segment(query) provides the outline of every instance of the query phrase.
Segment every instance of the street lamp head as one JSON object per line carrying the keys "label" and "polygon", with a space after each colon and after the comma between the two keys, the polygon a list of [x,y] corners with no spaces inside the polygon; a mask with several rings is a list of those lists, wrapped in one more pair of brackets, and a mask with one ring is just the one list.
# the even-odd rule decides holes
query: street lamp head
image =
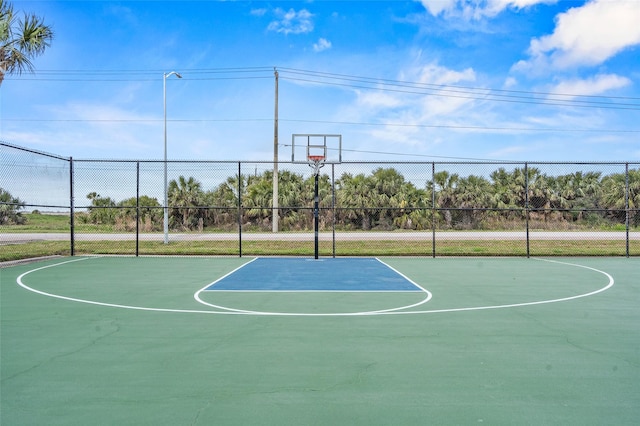
{"label": "street lamp head", "polygon": [[171,71],[173,72],[165,73],[164,76],[165,79],[171,76],[172,75],[174,75],[179,78],[182,78],[181,74],[175,71]]}

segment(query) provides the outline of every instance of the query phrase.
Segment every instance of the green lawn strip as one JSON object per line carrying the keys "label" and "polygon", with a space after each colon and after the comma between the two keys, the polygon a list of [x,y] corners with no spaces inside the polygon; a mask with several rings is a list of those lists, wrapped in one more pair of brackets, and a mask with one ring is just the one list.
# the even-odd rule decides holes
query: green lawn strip
{"label": "green lawn strip", "polygon": [[[626,247],[624,241],[595,240],[546,240],[530,242],[529,254],[533,256],[626,256]],[[366,240],[336,241],[336,256],[433,256],[431,241],[422,242],[395,240]],[[525,241],[503,240],[481,241],[473,240],[444,240],[436,242],[436,256],[527,256]],[[158,241],[139,241],[139,255],[241,255],[238,241],[217,241],[195,240],[193,241],[173,241],[168,244]],[[0,246],[0,261],[8,261],[34,257],[70,254],[70,243],[66,241],[34,241],[20,244],[9,244]],[[263,255],[314,256],[313,241],[242,241],[242,255]],[[136,251],[135,241],[121,241],[102,240],[98,241],[75,241],[75,254],[135,255]],[[319,244],[319,256],[333,256],[332,243],[324,241]],[[630,240],[630,256],[640,256],[640,241]]]}
{"label": "green lawn strip", "polygon": [[16,260],[39,257],[50,256],[55,256],[59,255],[66,256],[70,255],[70,243],[63,241],[34,241],[25,243],[0,245],[0,262],[12,261]]}
{"label": "green lawn strip", "polygon": [[[21,225],[4,225],[0,226],[0,233],[50,232],[70,232],[70,219],[69,214],[46,214],[22,213],[26,219],[26,223]],[[75,232],[102,233],[135,232],[135,229],[117,229],[116,225],[112,224],[102,224],[86,223],[86,217],[85,213],[76,213],[74,223]],[[601,224],[595,227],[587,223],[575,224],[573,230],[596,231],[618,231],[625,232],[625,224]],[[497,225],[488,227],[483,231],[499,231],[507,229],[524,230],[524,224],[520,223],[515,224],[514,227],[505,226],[505,222]],[[220,228],[204,227],[205,233],[230,232],[229,228]],[[248,227],[243,227],[243,231],[250,232],[256,231],[260,233],[261,229]],[[551,231],[555,229],[542,226],[539,230],[545,231]],[[344,231],[353,232],[353,229],[343,229],[339,227],[336,231]],[[630,231],[637,232],[640,228],[631,226]],[[573,232],[569,230],[564,230],[560,228],[557,232]],[[531,225],[530,231],[533,231],[537,229],[535,225]],[[358,232],[369,232],[367,231],[355,231]],[[235,229],[235,226],[230,227]]]}
{"label": "green lawn strip", "polygon": [[69,215],[35,214],[22,214],[26,219],[26,223],[19,225],[3,225],[0,229],[2,233],[41,232],[69,232],[70,228],[69,221]]}

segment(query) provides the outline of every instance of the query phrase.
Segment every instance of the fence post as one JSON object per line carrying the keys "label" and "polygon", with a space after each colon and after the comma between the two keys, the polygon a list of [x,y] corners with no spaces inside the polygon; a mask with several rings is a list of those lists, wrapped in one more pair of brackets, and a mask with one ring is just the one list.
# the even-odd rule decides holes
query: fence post
{"label": "fence post", "polygon": [[73,158],[69,156],[70,170],[70,255],[73,256],[75,255],[74,238],[75,231],[74,226],[74,181]]}
{"label": "fence post", "polygon": [[529,222],[529,192],[528,194],[529,187],[528,164],[526,161],[524,165],[525,187],[525,213],[526,235],[526,257],[529,258],[530,256],[530,245]]}
{"label": "fence post", "polygon": [[432,186],[432,257],[435,258],[436,256],[436,211],[435,202],[436,198],[435,194],[436,190],[435,181],[435,162],[432,162],[432,174],[431,178]]}
{"label": "fence post", "polygon": [[332,192],[332,250],[333,258],[337,257],[336,256],[336,228],[335,230],[336,222],[336,217],[335,182],[335,163],[331,163],[332,169],[331,186]]}
{"label": "fence post", "polygon": [[314,179],[314,234],[314,258],[317,259],[319,258],[319,172],[316,168]]}
{"label": "fence post", "polygon": [[238,165],[238,182],[237,187],[238,193],[237,191],[238,205],[238,218],[237,216],[238,224],[238,235],[239,253],[239,257],[242,257],[242,198],[241,200],[242,192],[242,186],[241,167],[241,163],[239,160]]}
{"label": "fence post", "polygon": [[630,193],[629,172],[629,164],[628,161],[625,165],[625,217],[626,239],[626,257],[628,258],[630,255],[630,233],[629,235],[630,229],[630,218],[629,197]]}
{"label": "fence post", "polygon": [[139,203],[140,199],[140,161],[137,161],[136,164],[136,243],[135,256],[138,257],[139,255],[139,231],[140,211],[140,207]]}

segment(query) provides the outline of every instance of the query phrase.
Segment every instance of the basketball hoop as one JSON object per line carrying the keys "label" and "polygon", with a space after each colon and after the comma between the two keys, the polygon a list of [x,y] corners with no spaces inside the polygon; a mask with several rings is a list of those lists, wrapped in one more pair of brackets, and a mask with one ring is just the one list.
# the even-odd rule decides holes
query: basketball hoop
{"label": "basketball hoop", "polygon": [[293,134],[291,146],[292,147],[291,162],[294,164],[306,164],[314,169],[314,206],[313,210],[314,222],[314,243],[315,259],[319,258],[319,218],[320,214],[319,199],[319,170],[327,163],[334,165],[342,162],[342,136],[334,134]]}
{"label": "basketball hoop", "polygon": [[314,174],[317,176],[319,173],[320,168],[324,166],[325,156],[323,155],[308,155],[309,166],[313,168],[314,170]]}

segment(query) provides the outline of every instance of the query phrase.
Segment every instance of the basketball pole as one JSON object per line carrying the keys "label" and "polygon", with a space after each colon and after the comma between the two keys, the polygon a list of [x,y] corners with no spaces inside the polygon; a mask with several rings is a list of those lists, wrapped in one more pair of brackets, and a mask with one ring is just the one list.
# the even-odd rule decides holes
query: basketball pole
{"label": "basketball pole", "polygon": [[[320,211],[319,204],[320,200],[319,193],[319,181],[320,169],[326,164],[327,160],[328,149],[332,149],[337,150],[337,160],[341,163],[341,135],[311,134],[293,134],[291,146],[292,148],[291,162],[298,164],[305,163],[313,169],[314,183],[313,217],[314,237],[314,257],[317,261],[319,257],[319,223]],[[306,155],[303,162],[302,158],[300,149],[296,157],[296,138],[302,138],[306,139]],[[327,138],[337,141],[337,147],[335,141],[331,146],[334,148],[327,148]],[[335,164],[336,156],[332,156],[331,161],[333,175],[333,164]]]}
{"label": "basketball pole", "polygon": [[319,171],[320,170],[316,169],[314,185],[314,232],[315,236],[314,247],[315,259],[317,260],[319,257],[319,191],[318,187],[319,175]]}

